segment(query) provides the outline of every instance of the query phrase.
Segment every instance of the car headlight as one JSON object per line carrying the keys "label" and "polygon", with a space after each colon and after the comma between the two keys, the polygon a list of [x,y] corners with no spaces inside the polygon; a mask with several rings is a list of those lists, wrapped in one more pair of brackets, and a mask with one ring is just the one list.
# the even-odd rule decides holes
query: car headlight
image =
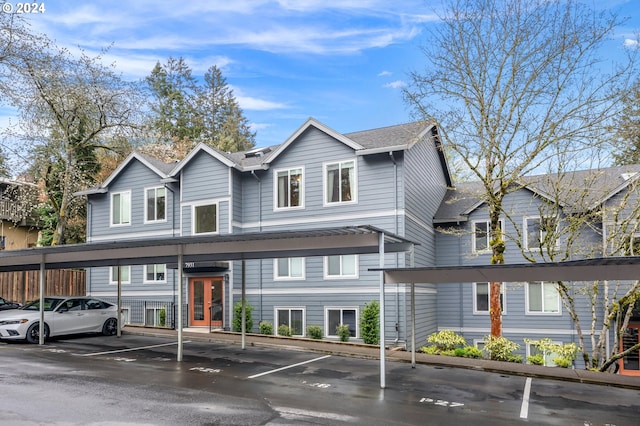
{"label": "car headlight", "polygon": [[0,326],[4,325],[21,324],[28,322],[28,320],[26,319],[17,319],[15,320],[8,320],[0,321]]}

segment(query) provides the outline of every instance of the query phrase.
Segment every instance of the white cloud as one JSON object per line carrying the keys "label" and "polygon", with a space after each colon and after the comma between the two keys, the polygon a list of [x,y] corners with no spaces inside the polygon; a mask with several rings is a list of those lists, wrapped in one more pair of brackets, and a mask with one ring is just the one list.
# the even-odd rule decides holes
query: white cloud
{"label": "white cloud", "polygon": [[399,89],[407,86],[406,82],[405,82],[401,80],[396,80],[398,81],[391,82],[384,85],[384,87],[394,89]]}
{"label": "white cloud", "polygon": [[626,38],[623,44],[625,47],[632,48],[637,48],[640,46],[640,42],[636,39],[632,39]]}
{"label": "white cloud", "polygon": [[249,96],[245,96],[235,95],[237,101],[239,105],[243,110],[266,111],[268,110],[283,109],[287,108],[286,104],[274,102]]}
{"label": "white cloud", "polygon": [[392,72],[388,71],[385,70],[385,71],[380,72],[378,75],[378,77],[381,77],[388,76],[392,75]]}

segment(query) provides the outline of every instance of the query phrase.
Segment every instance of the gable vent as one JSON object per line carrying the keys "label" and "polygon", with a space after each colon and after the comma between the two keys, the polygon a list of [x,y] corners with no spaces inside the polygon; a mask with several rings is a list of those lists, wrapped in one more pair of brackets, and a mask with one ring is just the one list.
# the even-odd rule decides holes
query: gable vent
{"label": "gable vent", "polygon": [[621,177],[626,181],[632,178],[637,175],[637,172],[629,172],[625,173],[623,173],[622,172]]}

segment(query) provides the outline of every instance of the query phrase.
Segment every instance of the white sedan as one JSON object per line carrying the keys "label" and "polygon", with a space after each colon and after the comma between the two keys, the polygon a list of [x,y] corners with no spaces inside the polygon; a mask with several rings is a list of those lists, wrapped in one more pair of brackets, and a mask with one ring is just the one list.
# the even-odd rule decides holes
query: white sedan
{"label": "white sedan", "polygon": [[[91,297],[44,297],[44,334],[45,340],[49,337],[73,334],[98,332],[107,335],[115,335],[117,331],[117,309],[116,305]],[[31,343],[39,343],[40,300],[36,300],[19,309],[0,312],[0,339],[7,339],[26,340]]]}

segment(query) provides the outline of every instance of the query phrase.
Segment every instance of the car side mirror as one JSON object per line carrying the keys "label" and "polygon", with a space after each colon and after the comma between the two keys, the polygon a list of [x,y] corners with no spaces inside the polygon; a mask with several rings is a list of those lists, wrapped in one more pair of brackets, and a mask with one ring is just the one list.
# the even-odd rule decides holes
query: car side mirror
{"label": "car side mirror", "polygon": [[61,313],[68,312],[68,310],[69,310],[67,306],[65,305],[66,306],[62,306],[58,309],[58,313]]}

